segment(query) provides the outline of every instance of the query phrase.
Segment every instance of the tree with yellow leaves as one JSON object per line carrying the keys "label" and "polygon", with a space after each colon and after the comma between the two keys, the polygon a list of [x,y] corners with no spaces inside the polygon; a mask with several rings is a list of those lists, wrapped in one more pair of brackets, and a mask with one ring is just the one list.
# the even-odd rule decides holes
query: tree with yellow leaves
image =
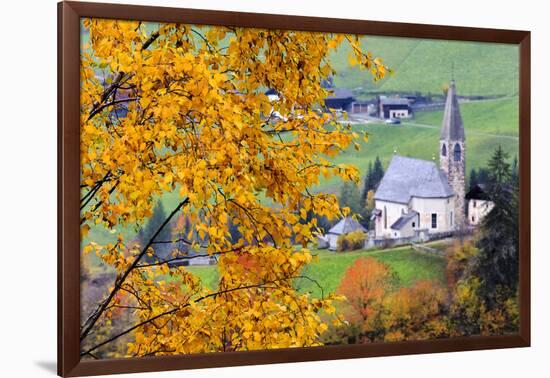
{"label": "tree with yellow leaves", "polygon": [[[130,334],[126,357],[319,345],[319,337],[327,328],[319,315],[334,312],[333,296],[317,299],[294,290],[293,282],[312,258],[306,247],[315,235],[316,219],[307,216],[308,212],[331,218],[343,214],[334,195],[309,192],[323,174],[358,182],[358,172],[354,167],[334,164],[329,159],[348,148],[360,136],[337,121],[335,113],[320,110],[329,92],[320,83],[334,73],[327,56],[343,42],[352,45],[350,60],[380,80],[388,71],[381,61],[361,49],[359,37],[350,35],[223,27],[204,27],[180,24],[148,24],[139,22],[96,19],[82,21],[84,30],[89,33],[89,43],[81,51],[81,228],[83,237],[93,226],[112,230],[143,225],[159,197],[172,192],[179,194],[179,202],[147,242],[135,244],[118,235],[116,242],[104,246],[92,242],[82,247],[85,253],[94,252],[117,273],[105,297],[85,316],[81,328],[81,356],[96,357],[113,342]],[[169,268],[170,261],[190,259],[200,256],[217,257],[220,283],[211,290],[184,267]],[[192,231],[177,230],[173,240],[157,240],[163,229],[179,215],[192,221]],[[154,255],[157,244],[184,243],[203,254],[188,255],[175,248],[168,259]],[[114,316],[122,311],[130,313],[135,321],[123,330],[111,328]],[[280,99],[272,103],[264,93],[267,87],[276,90]],[[229,223],[238,229],[240,237],[235,243],[229,231]],[[294,241],[305,248],[295,249]]]}

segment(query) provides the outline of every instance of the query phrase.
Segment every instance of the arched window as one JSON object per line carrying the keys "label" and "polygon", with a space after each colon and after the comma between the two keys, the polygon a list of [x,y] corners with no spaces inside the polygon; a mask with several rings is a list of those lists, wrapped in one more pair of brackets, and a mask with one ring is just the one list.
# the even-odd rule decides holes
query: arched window
{"label": "arched window", "polygon": [[461,148],[459,144],[457,143],[454,148],[454,160],[456,161],[460,161],[461,159]]}
{"label": "arched window", "polygon": [[447,156],[447,149],[446,144],[443,144],[441,152],[442,157],[443,156]]}
{"label": "arched window", "polygon": [[387,229],[387,209],[385,205],[384,208],[384,229]]}

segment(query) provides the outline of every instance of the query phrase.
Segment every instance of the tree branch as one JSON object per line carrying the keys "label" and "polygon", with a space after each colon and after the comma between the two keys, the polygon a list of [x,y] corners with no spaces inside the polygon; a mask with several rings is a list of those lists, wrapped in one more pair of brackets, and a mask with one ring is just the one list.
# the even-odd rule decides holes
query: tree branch
{"label": "tree branch", "polygon": [[99,105],[92,110],[87,120],[88,121],[104,109],[110,106],[112,106],[118,103],[129,102],[135,101],[139,101],[140,97],[130,97],[132,98],[127,98],[115,99],[110,102]]}
{"label": "tree branch", "polygon": [[[141,322],[110,338],[96,345],[81,353],[80,356],[88,355],[95,350],[131,332],[136,329],[154,321],[164,316],[176,313],[178,311],[190,306],[189,302],[183,305],[164,312]],[[289,277],[267,282],[256,284],[240,286],[211,293],[200,297],[192,302],[197,303],[210,298],[240,290],[244,290],[254,288],[270,288],[264,285],[276,283],[280,281],[295,278],[293,277]]]}
{"label": "tree branch", "polygon": [[133,262],[122,275],[117,278],[113,289],[109,295],[92,315],[88,319],[84,324],[87,324],[81,332],[80,339],[81,341],[85,339],[109,305],[132,270],[134,270],[149,248],[152,244],[154,239],[160,234],[163,229],[170,221],[175,214],[185,205],[189,202],[188,197],[178,204],[178,205],[165,220],[157,230]]}

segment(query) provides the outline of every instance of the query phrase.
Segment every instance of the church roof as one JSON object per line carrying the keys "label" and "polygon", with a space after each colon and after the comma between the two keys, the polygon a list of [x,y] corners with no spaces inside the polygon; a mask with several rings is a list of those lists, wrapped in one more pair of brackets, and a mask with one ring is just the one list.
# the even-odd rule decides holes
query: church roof
{"label": "church roof", "polygon": [[440,137],[441,140],[465,140],[465,135],[463,123],[460,112],[458,100],[456,93],[456,89],[454,80],[452,80],[448,90],[443,119],[443,122]]}
{"label": "church roof", "polygon": [[365,228],[359,223],[351,217],[346,217],[341,220],[333,227],[329,231],[328,233],[340,235],[343,234],[347,234],[351,232],[359,230],[365,232],[367,232],[366,228]]}
{"label": "church roof", "polygon": [[447,198],[454,194],[443,171],[433,162],[429,161],[395,155],[392,159],[389,166],[380,183],[374,197],[377,200],[381,200],[405,204],[410,202],[411,197],[430,198]]}

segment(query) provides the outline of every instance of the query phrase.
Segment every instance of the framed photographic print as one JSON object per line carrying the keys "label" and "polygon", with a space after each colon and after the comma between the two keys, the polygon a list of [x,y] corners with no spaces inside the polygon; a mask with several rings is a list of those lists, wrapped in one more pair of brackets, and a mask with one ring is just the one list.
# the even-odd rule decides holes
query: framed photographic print
{"label": "framed photographic print", "polygon": [[92,3],[61,2],[59,9],[59,276],[58,373],[62,376],[86,375],[530,346],[530,32]]}

